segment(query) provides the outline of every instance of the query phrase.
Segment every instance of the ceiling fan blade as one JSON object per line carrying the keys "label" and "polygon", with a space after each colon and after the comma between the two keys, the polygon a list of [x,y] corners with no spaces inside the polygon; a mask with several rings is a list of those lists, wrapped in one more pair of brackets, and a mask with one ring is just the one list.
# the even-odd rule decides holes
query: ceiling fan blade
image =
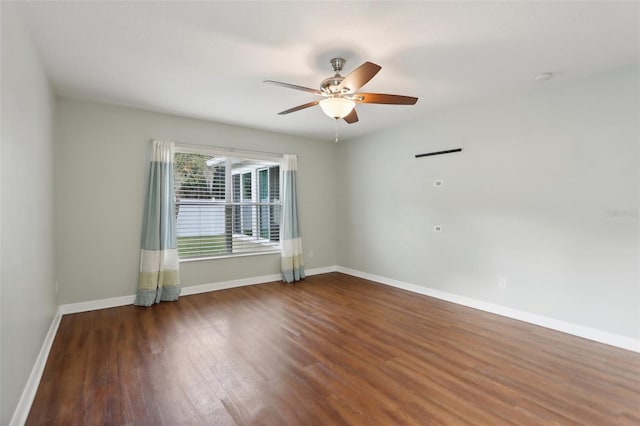
{"label": "ceiling fan blade", "polygon": [[315,101],[300,105],[295,107],[278,113],[279,115],[283,115],[298,111],[304,109],[317,105],[318,105],[319,101]]}
{"label": "ceiling fan blade", "polygon": [[345,90],[349,93],[353,93],[357,91],[375,76],[382,68],[378,65],[370,62],[366,62],[346,76],[338,87],[338,90]]}
{"label": "ceiling fan blade", "polygon": [[356,122],[358,122],[358,116],[355,108],[353,108],[351,112],[346,116],[343,118],[348,124],[352,124]]}
{"label": "ceiling fan blade", "polygon": [[319,90],[291,84],[277,81],[269,80],[265,80],[264,83],[267,83],[277,85],[284,87],[307,92],[313,93],[319,95],[324,95],[322,94],[324,93]]}
{"label": "ceiling fan blade", "polygon": [[407,105],[414,105],[418,100],[418,98],[414,97],[399,95],[384,94],[370,93],[356,93],[352,98],[354,102],[361,103],[386,104]]}

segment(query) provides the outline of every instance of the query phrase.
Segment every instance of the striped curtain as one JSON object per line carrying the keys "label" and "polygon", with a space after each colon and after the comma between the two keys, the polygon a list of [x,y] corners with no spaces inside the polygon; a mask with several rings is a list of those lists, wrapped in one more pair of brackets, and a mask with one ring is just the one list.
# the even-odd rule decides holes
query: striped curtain
{"label": "striped curtain", "polygon": [[177,300],[181,290],[179,282],[179,262],[176,233],[176,220],[174,206],[174,180],[173,167],[175,147],[173,143],[153,141],[153,151],[150,169],[149,186],[145,206],[141,246],[139,283],[136,298],[134,304],[140,306],[150,306],[161,301],[170,301]]}
{"label": "striped curtain", "polygon": [[281,266],[282,280],[287,283],[298,281],[305,278],[303,258],[302,241],[299,233],[296,194],[297,157],[294,155],[285,155],[282,162],[283,179],[282,186],[282,220],[280,234],[280,238],[282,250],[281,259]]}

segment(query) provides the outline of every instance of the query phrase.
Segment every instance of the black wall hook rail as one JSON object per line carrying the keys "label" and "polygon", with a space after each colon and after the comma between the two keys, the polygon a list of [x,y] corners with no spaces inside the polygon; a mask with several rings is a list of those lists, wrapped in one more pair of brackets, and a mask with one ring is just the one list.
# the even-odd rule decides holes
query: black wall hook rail
{"label": "black wall hook rail", "polygon": [[438,155],[451,153],[460,152],[462,151],[462,148],[458,148],[456,149],[447,150],[441,151],[428,153],[420,154],[416,154],[415,157],[416,158]]}

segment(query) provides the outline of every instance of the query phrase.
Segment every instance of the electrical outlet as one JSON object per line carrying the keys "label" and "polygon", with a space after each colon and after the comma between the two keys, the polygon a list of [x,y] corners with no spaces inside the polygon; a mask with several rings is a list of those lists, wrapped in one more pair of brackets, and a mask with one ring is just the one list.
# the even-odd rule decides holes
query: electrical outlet
{"label": "electrical outlet", "polygon": [[310,250],[308,256],[309,254],[309,258],[313,258],[314,256],[314,251],[312,250]]}
{"label": "electrical outlet", "polygon": [[438,187],[443,187],[443,180],[435,180],[434,183],[434,187],[440,188]]}
{"label": "electrical outlet", "polygon": [[508,288],[507,287],[507,282],[506,278],[500,278],[498,284],[499,288],[504,289]]}
{"label": "electrical outlet", "polygon": [[442,232],[442,230],[443,230],[441,225],[436,225],[433,227],[433,231],[436,232]]}

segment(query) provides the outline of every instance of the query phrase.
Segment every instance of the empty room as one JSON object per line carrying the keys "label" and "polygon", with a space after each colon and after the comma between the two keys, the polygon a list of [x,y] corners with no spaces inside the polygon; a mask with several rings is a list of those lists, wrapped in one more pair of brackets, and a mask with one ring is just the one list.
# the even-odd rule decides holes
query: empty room
{"label": "empty room", "polygon": [[549,424],[638,425],[640,416],[640,1],[354,1],[1,1],[0,98],[0,425],[544,425]]}

